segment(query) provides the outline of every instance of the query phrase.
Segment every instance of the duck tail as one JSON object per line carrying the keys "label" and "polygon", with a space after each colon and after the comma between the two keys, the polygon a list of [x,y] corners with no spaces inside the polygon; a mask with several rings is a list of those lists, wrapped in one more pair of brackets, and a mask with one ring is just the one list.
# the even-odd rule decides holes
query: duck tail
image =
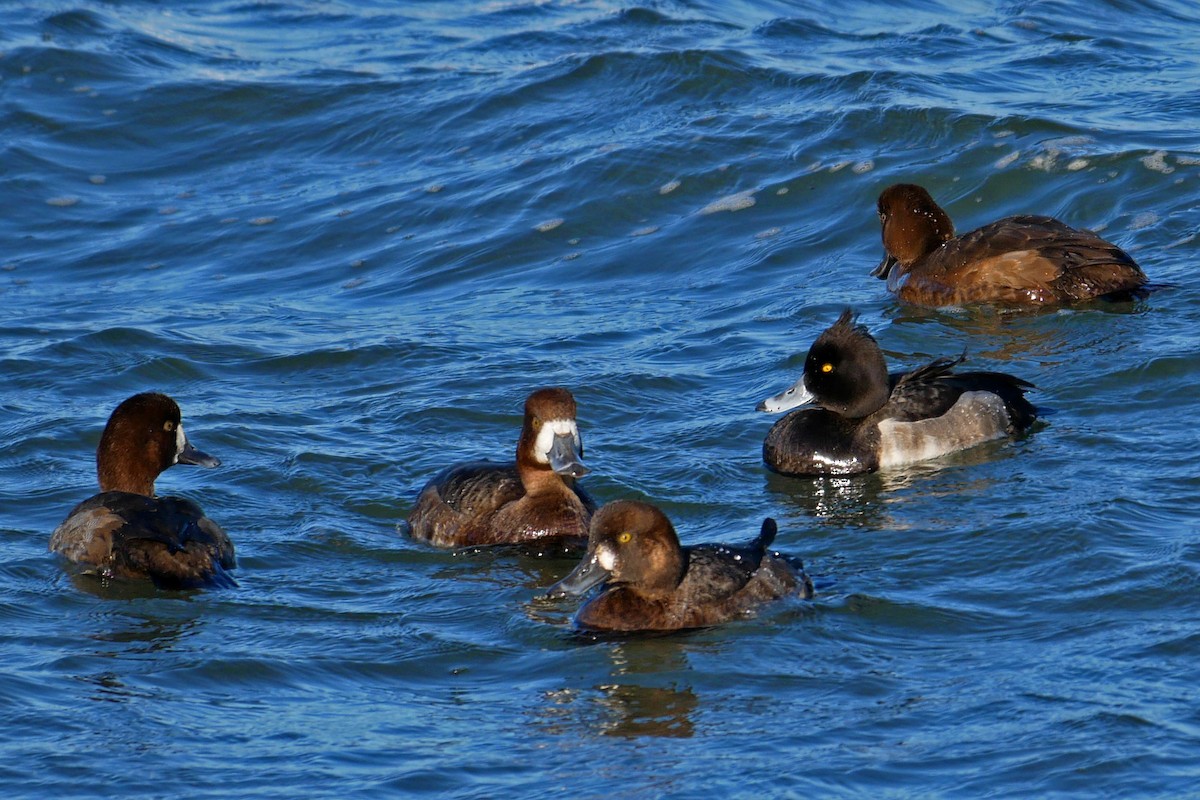
{"label": "duck tail", "polygon": [[773,518],[768,517],[764,519],[760,533],[755,543],[756,546],[764,550],[770,546],[776,537],[778,530],[777,524]]}

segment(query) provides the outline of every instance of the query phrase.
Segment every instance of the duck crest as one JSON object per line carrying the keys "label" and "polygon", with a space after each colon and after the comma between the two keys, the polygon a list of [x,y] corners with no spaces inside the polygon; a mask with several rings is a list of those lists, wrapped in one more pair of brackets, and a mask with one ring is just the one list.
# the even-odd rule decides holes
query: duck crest
{"label": "duck crest", "polygon": [[890,392],[888,385],[886,363],[876,341],[864,325],[858,324],[852,309],[845,309],[834,324],[820,334],[811,347],[806,358],[803,380],[819,406],[846,417],[857,418],[868,416],[883,407],[887,402]]}

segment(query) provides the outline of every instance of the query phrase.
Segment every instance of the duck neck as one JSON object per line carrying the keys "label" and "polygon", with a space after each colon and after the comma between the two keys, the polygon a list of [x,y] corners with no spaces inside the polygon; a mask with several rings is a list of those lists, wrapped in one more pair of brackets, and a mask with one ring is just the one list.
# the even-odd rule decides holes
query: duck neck
{"label": "duck neck", "polygon": [[540,463],[535,456],[536,437],[528,427],[523,431],[518,444],[516,458],[516,467],[521,481],[527,495],[536,495],[569,492],[573,491],[574,479],[559,475],[547,464]]}
{"label": "duck neck", "polygon": [[102,439],[97,451],[97,472],[101,492],[118,491],[154,497],[154,484],[158,471],[145,468],[144,463],[130,453],[119,450],[114,444],[111,438],[106,435]]}
{"label": "duck neck", "polygon": [[645,596],[652,598],[667,598],[676,591],[686,575],[689,561],[688,550],[675,545],[670,547],[665,541],[656,541],[652,550],[644,555],[646,562],[653,565],[653,569],[646,572],[638,581],[638,591]]}

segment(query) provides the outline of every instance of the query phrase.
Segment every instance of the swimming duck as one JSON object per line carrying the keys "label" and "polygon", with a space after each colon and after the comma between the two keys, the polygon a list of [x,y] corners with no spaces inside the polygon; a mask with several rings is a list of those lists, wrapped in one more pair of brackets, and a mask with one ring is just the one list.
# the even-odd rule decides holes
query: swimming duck
{"label": "swimming duck", "polygon": [[576,402],[568,389],[558,387],[535,390],[526,399],[523,426],[517,445],[515,465],[484,461],[465,463],[449,467],[432,478],[422,490],[408,519],[411,536],[441,547],[462,547],[503,544],[556,544],[569,549],[583,546],[595,504],[575,481],[590,471],[582,462],[582,445],[576,419]]}
{"label": "swimming duck", "polygon": [[904,301],[925,306],[939,306],[990,303],[1015,306],[1038,306],[1083,302],[1099,298],[1126,299],[1136,296],[1148,280],[1139,266],[1126,252],[1089,231],[1073,228],[1052,217],[1028,215],[1007,217],[957,237],[950,217],[920,185],[898,183],[882,191],[878,203],[885,257],[872,274],[888,281],[888,289]]}
{"label": "swimming duck", "polygon": [[881,349],[865,327],[857,324],[849,308],[811,344],[800,380],[786,391],[760,402],[757,410],[775,413],[812,403],[818,407],[795,410],[774,424],[763,443],[763,459],[770,469],[787,475],[818,475],[866,473],[945,455],[986,441],[1027,430],[1035,421],[1037,410],[1023,395],[1033,384],[1005,373],[979,371],[958,373],[953,370],[965,358],[937,360],[909,372],[888,373]]}
{"label": "swimming duck", "polygon": [[103,432],[96,454],[100,493],[78,504],[50,536],[49,549],[105,579],[149,579],[162,588],[189,588],[207,584],[235,585],[225,571],[235,566],[234,546],[223,530],[192,501],[178,496],[155,496],[154,480],[173,464],[189,464],[211,468],[221,465],[219,460],[195,449],[184,434],[179,406],[167,394],[139,393],[122,402],[112,413]]}
{"label": "swimming duck", "polygon": [[549,596],[580,595],[601,582],[605,587],[578,610],[574,621],[578,629],[615,632],[668,631],[711,626],[744,616],[761,604],[791,595],[807,599],[813,595],[812,584],[799,562],[768,550],[778,529],[771,518],[765,519],[759,536],[742,547],[707,543],[682,548],[671,522],[661,510],[650,504],[632,501],[614,501],[603,506],[591,520],[587,551],[579,566],[549,590]]}

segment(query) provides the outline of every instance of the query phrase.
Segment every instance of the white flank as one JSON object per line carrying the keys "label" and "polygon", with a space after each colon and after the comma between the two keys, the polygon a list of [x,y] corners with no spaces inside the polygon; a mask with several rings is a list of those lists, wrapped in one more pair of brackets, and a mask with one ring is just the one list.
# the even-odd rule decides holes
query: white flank
{"label": "white flank", "polygon": [[990,391],[965,392],[950,410],[940,417],[912,422],[886,420],[880,423],[880,468],[884,469],[938,457],[1007,435],[1010,419],[1002,399]]}

